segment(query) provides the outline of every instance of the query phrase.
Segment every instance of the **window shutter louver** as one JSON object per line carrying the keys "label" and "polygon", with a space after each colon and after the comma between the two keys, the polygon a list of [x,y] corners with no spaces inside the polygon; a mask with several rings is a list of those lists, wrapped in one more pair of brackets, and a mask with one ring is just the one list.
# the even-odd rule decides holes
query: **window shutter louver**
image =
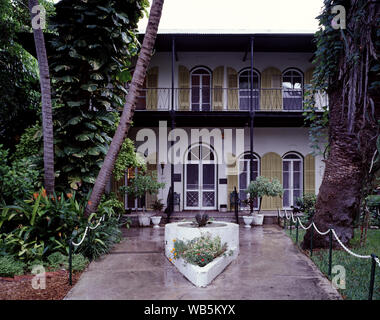
{"label": "window shutter louver", "polygon": [[238,110],[239,108],[239,102],[238,81],[238,75],[236,70],[230,67],[227,68],[228,84],[228,110]]}
{"label": "window shutter louver", "polygon": [[312,154],[308,154],[305,158],[304,171],[304,176],[305,182],[304,193],[310,193],[315,194],[315,158]]}
{"label": "window shutter louver", "polygon": [[[278,154],[273,152],[269,152],[262,157],[261,162],[261,175],[266,177],[270,179],[276,178],[282,183],[283,179],[282,178],[282,158]],[[266,210],[277,210],[278,208],[282,208],[282,198],[278,197],[272,198],[274,197],[263,197],[261,209]]]}
{"label": "window shutter louver", "polygon": [[281,89],[282,85],[282,75],[281,71],[273,67],[269,67],[262,72],[261,77],[261,85],[260,108],[262,110],[282,110],[282,93]]}
{"label": "window shutter louver", "polygon": [[213,110],[223,110],[223,95],[224,75],[224,66],[219,66],[213,70]]}
{"label": "window shutter louver", "polygon": [[146,101],[146,109],[151,110],[156,110],[158,106],[158,94],[157,90],[158,86],[158,72],[159,68],[157,67],[153,67],[148,70],[147,75],[146,88],[147,86]]}
{"label": "window shutter louver", "polygon": [[184,66],[180,65],[178,71],[179,69],[178,73],[179,79],[178,77],[179,87],[178,99],[179,101],[179,110],[189,110],[190,104],[190,73],[188,69]]}

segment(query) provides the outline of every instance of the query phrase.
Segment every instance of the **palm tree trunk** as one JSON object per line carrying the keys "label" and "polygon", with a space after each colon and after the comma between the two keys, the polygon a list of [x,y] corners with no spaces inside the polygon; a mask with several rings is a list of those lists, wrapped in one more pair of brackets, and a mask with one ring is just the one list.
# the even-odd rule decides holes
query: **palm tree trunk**
{"label": "palm tree trunk", "polygon": [[104,192],[106,184],[109,181],[114,165],[122,144],[128,132],[134,112],[136,103],[136,99],[138,95],[138,91],[142,88],[148,66],[150,62],[160,20],[163,6],[164,0],[153,0],[151,8],[147,27],[142,46],[133,75],[130,88],[126,100],[119,124],[111,143],[103,164],[97,178],[88,204],[85,210],[85,214],[88,215],[93,212],[96,212],[102,196]]}
{"label": "palm tree trunk", "polygon": [[[44,185],[48,194],[54,193],[55,182],[54,163],[53,123],[52,115],[51,92],[49,70],[45,44],[42,28],[33,28],[34,39],[35,45],[39,68],[42,105],[42,117],[43,139],[44,169]],[[36,14],[32,12],[33,7],[39,5],[38,0],[29,0],[29,9],[32,21]]]}

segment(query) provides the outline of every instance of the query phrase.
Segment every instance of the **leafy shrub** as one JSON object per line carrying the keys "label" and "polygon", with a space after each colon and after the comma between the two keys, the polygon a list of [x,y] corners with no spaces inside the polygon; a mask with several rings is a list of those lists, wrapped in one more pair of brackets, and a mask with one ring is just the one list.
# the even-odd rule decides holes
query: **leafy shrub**
{"label": "leafy shrub", "polygon": [[[201,267],[205,266],[216,258],[222,255],[225,255],[227,250],[227,243],[222,244],[219,235],[212,239],[211,234],[207,233],[207,234],[201,236],[193,239],[189,241],[178,240],[174,239],[173,258],[176,259],[180,257],[184,259],[188,263],[200,266]],[[231,250],[228,254],[232,254]]]}
{"label": "leafy shrub", "polygon": [[[72,270],[75,271],[82,271],[86,268],[89,263],[89,260],[81,254],[74,254],[72,257]],[[67,264],[64,265],[68,268],[68,261]]]}
{"label": "leafy shrub", "polygon": [[15,275],[21,275],[24,273],[25,263],[22,262],[14,259],[12,256],[5,256],[1,257],[0,255],[0,276],[5,277],[12,277]]}
{"label": "leafy shrub", "polygon": [[14,160],[10,166],[8,163],[9,162],[8,155],[8,150],[4,150],[0,143],[0,191],[1,189],[0,198],[0,202],[10,204],[19,199],[23,199],[24,195],[32,192],[37,186],[38,178],[40,174],[35,165],[29,158],[23,158],[18,160]]}
{"label": "leafy shrub", "polygon": [[305,223],[309,221],[312,217],[315,211],[315,207],[316,201],[317,198],[315,194],[310,193],[306,193],[301,197],[296,198],[295,204],[296,204],[304,214],[305,215],[301,218],[303,223]]}
{"label": "leafy shrub", "polygon": [[283,192],[282,185],[278,179],[274,178],[270,180],[266,177],[262,176],[258,176],[255,181],[251,181],[246,190],[247,193],[249,193],[249,199],[259,198],[260,202],[259,213],[261,209],[262,197],[266,196],[271,197],[282,196]]}
{"label": "leafy shrub", "polygon": [[[68,269],[69,267],[69,261],[68,263],[69,258],[68,255],[63,255],[63,254],[59,252],[55,252],[48,257],[47,260],[48,261],[47,266],[52,269],[55,270],[62,268]],[[72,270],[75,271],[81,271],[85,269],[89,262],[90,261],[81,254],[73,254],[72,257]]]}
{"label": "leafy shrub", "polygon": [[47,257],[47,261],[49,266],[54,269],[58,269],[63,265],[64,265],[67,260],[67,257],[60,252],[55,252],[53,253]]}
{"label": "leafy shrub", "polygon": [[21,135],[20,142],[16,146],[16,151],[13,155],[12,160],[20,160],[24,158],[28,158],[34,156],[38,154],[42,154],[41,150],[42,146],[42,129],[41,124],[37,122],[36,124],[26,129],[24,133]]}

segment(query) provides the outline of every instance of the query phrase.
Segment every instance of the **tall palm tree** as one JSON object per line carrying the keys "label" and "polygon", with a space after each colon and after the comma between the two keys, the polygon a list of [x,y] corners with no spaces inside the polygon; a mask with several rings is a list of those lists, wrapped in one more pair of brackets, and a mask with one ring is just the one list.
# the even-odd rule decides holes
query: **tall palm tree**
{"label": "tall palm tree", "polygon": [[[42,105],[42,118],[44,162],[44,184],[46,191],[50,194],[54,192],[55,183],[54,164],[54,155],[53,132],[52,107],[51,98],[51,93],[49,69],[44,38],[42,28],[34,28],[32,25],[35,45],[39,68]],[[39,5],[38,0],[29,0],[28,4],[32,23],[37,13],[32,12],[35,6]]]}
{"label": "tall palm tree", "polygon": [[106,183],[109,181],[114,165],[122,144],[128,132],[134,112],[137,98],[139,90],[142,88],[148,66],[150,62],[160,20],[163,6],[164,0],[153,0],[150,12],[148,23],[141,50],[139,54],[129,90],[118,127],[113,138],[103,164],[98,175],[89,201],[85,211],[86,215],[96,212],[102,196],[105,190]]}

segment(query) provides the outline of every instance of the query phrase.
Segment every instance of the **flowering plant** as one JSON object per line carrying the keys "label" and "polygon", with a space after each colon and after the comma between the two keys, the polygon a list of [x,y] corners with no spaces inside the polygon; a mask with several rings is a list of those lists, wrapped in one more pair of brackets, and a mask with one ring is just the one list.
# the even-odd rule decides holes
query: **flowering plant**
{"label": "flowering plant", "polygon": [[[172,251],[173,259],[183,258],[185,262],[200,266],[201,267],[205,266],[216,258],[222,255],[226,255],[227,249],[227,243],[222,244],[219,236],[214,237],[216,238],[211,238],[211,234],[208,233],[201,236],[188,241],[178,240],[174,239],[174,247]],[[228,253],[230,256],[232,253],[232,249]]]}

